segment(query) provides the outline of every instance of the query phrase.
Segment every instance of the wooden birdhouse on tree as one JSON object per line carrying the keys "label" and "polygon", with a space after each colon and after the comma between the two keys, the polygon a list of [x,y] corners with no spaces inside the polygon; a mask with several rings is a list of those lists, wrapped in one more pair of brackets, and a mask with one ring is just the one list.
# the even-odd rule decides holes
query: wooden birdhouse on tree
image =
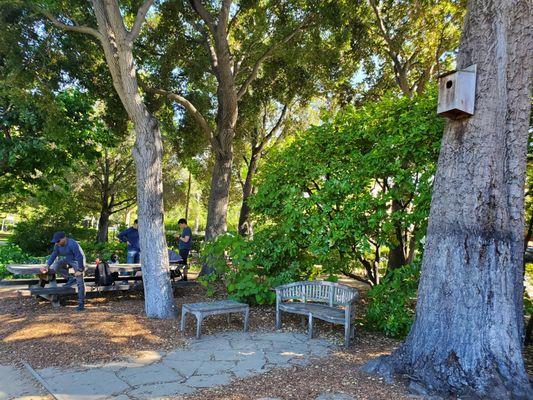
{"label": "wooden birdhouse on tree", "polygon": [[457,70],[445,73],[438,77],[439,89],[437,114],[452,119],[457,119],[472,116],[474,112],[476,85],[476,65],[474,64],[462,70]]}

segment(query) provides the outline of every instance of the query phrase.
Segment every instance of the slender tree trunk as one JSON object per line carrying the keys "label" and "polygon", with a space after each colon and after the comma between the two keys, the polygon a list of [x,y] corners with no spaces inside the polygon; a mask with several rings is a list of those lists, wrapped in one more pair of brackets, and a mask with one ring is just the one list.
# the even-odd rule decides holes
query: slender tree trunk
{"label": "slender tree trunk", "polygon": [[247,173],[243,187],[243,193],[242,204],[239,217],[238,232],[241,236],[245,236],[245,237],[253,235],[253,229],[251,219],[251,209],[248,203],[249,199],[253,192],[253,178],[257,170],[257,166],[258,158],[259,153],[255,153],[252,149],[252,153],[249,164],[247,169]]}
{"label": "slender tree trunk", "polygon": [[[395,224],[395,234],[397,242],[397,245],[391,248],[389,254],[387,268],[390,269],[396,269],[406,265],[405,247],[402,232],[401,222],[397,221],[393,224]],[[398,200],[392,199],[392,212],[393,214],[401,211],[401,205]]]}
{"label": "slender tree trunk", "polygon": [[459,69],[475,63],[478,71],[475,115],[468,119],[449,121],[445,129],[434,187],[414,325],[405,343],[391,355],[374,360],[366,365],[365,370],[380,373],[390,378],[394,373],[407,374],[415,391],[457,395],[488,399],[532,399],[533,393],[522,359],[523,318],[522,269],[524,230],[524,186],[533,66],[533,15],[530,0],[474,0],[468,2],[468,12],[457,64]]}
{"label": "slender tree trunk", "polygon": [[108,242],[108,234],[110,218],[110,213],[106,210],[102,210],[98,221],[97,243],[104,243]]}
{"label": "slender tree trunk", "polygon": [[191,173],[192,172],[188,171],[188,185],[186,199],[185,215],[185,219],[188,220],[189,212],[190,201],[191,183]]}

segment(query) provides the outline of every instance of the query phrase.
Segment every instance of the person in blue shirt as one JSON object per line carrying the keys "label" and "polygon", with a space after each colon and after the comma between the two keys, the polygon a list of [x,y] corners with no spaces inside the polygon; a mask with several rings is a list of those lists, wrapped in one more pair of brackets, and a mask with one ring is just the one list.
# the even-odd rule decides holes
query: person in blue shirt
{"label": "person in blue shirt", "polygon": [[187,262],[192,243],[192,232],[190,227],[188,227],[186,219],[183,218],[178,221],[179,226],[182,231],[181,234],[176,236],[178,243],[179,254],[182,259],[183,269],[183,276],[182,280],[187,281],[187,276],[188,266]]}
{"label": "person in blue shirt", "polygon": [[119,233],[118,238],[121,242],[127,243],[127,262],[128,264],[140,262],[140,248],[139,241],[138,220],[136,219],[132,227],[128,228],[123,231]]}
{"label": "person in blue shirt", "polygon": [[[67,281],[63,287],[70,287],[77,282],[78,294],[78,305],[77,310],[81,312],[84,308],[85,290],[84,280],[85,260],[85,256],[83,251],[79,244],[73,239],[67,237],[64,231],[54,232],[51,242],[55,244],[53,251],[47,260],[48,274],[53,275],[59,272]],[[69,275],[69,267],[74,268],[74,277]]]}

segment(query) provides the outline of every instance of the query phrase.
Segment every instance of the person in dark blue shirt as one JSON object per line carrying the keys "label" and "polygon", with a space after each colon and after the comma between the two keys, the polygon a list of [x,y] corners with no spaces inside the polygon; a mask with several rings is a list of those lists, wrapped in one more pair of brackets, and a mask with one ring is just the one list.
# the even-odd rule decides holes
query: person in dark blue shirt
{"label": "person in dark blue shirt", "polygon": [[134,222],[133,226],[119,233],[118,238],[121,242],[127,243],[127,262],[128,264],[140,262],[140,249],[139,240],[138,221],[137,218]]}
{"label": "person in dark blue shirt", "polygon": [[[53,275],[59,272],[67,281],[64,286],[70,287],[77,282],[78,294],[78,311],[84,310],[85,289],[84,280],[85,260],[85,256],[83,251],[79,244],[73,239],[67,237],[64,231],[55,232],[51,241],[55,245],[52,253],[47,260],[48,274]],[[69,267],[74,268],[74,277],[69,276]]]}
{"label": "person in dark blue shirt", "polygon": [[186,219],[181,218],[178,222],[179,227],[182,231],[181,234],[176,236],[178,243],[179,254],[182,258],[183,270],[183,276],[182,280],[187,281],[187,276],[188,266],[187,262],[192,243],[192,232],[190,227],[188,227]]}

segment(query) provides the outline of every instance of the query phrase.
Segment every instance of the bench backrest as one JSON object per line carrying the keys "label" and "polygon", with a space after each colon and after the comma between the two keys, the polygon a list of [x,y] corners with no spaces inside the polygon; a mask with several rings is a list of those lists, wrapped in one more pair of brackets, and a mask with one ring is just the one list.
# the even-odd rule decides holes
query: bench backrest
{"label": "bench backrest", "polygon": [[289,300],[295,300],[303,302],[319,302],[328,303],[329,306],[344,305],[355,301],[358,296],[357,290],[346,285],[332,282],[322,281],[302,281],[280,286],[276,288],[276,293],[280,301]]}

